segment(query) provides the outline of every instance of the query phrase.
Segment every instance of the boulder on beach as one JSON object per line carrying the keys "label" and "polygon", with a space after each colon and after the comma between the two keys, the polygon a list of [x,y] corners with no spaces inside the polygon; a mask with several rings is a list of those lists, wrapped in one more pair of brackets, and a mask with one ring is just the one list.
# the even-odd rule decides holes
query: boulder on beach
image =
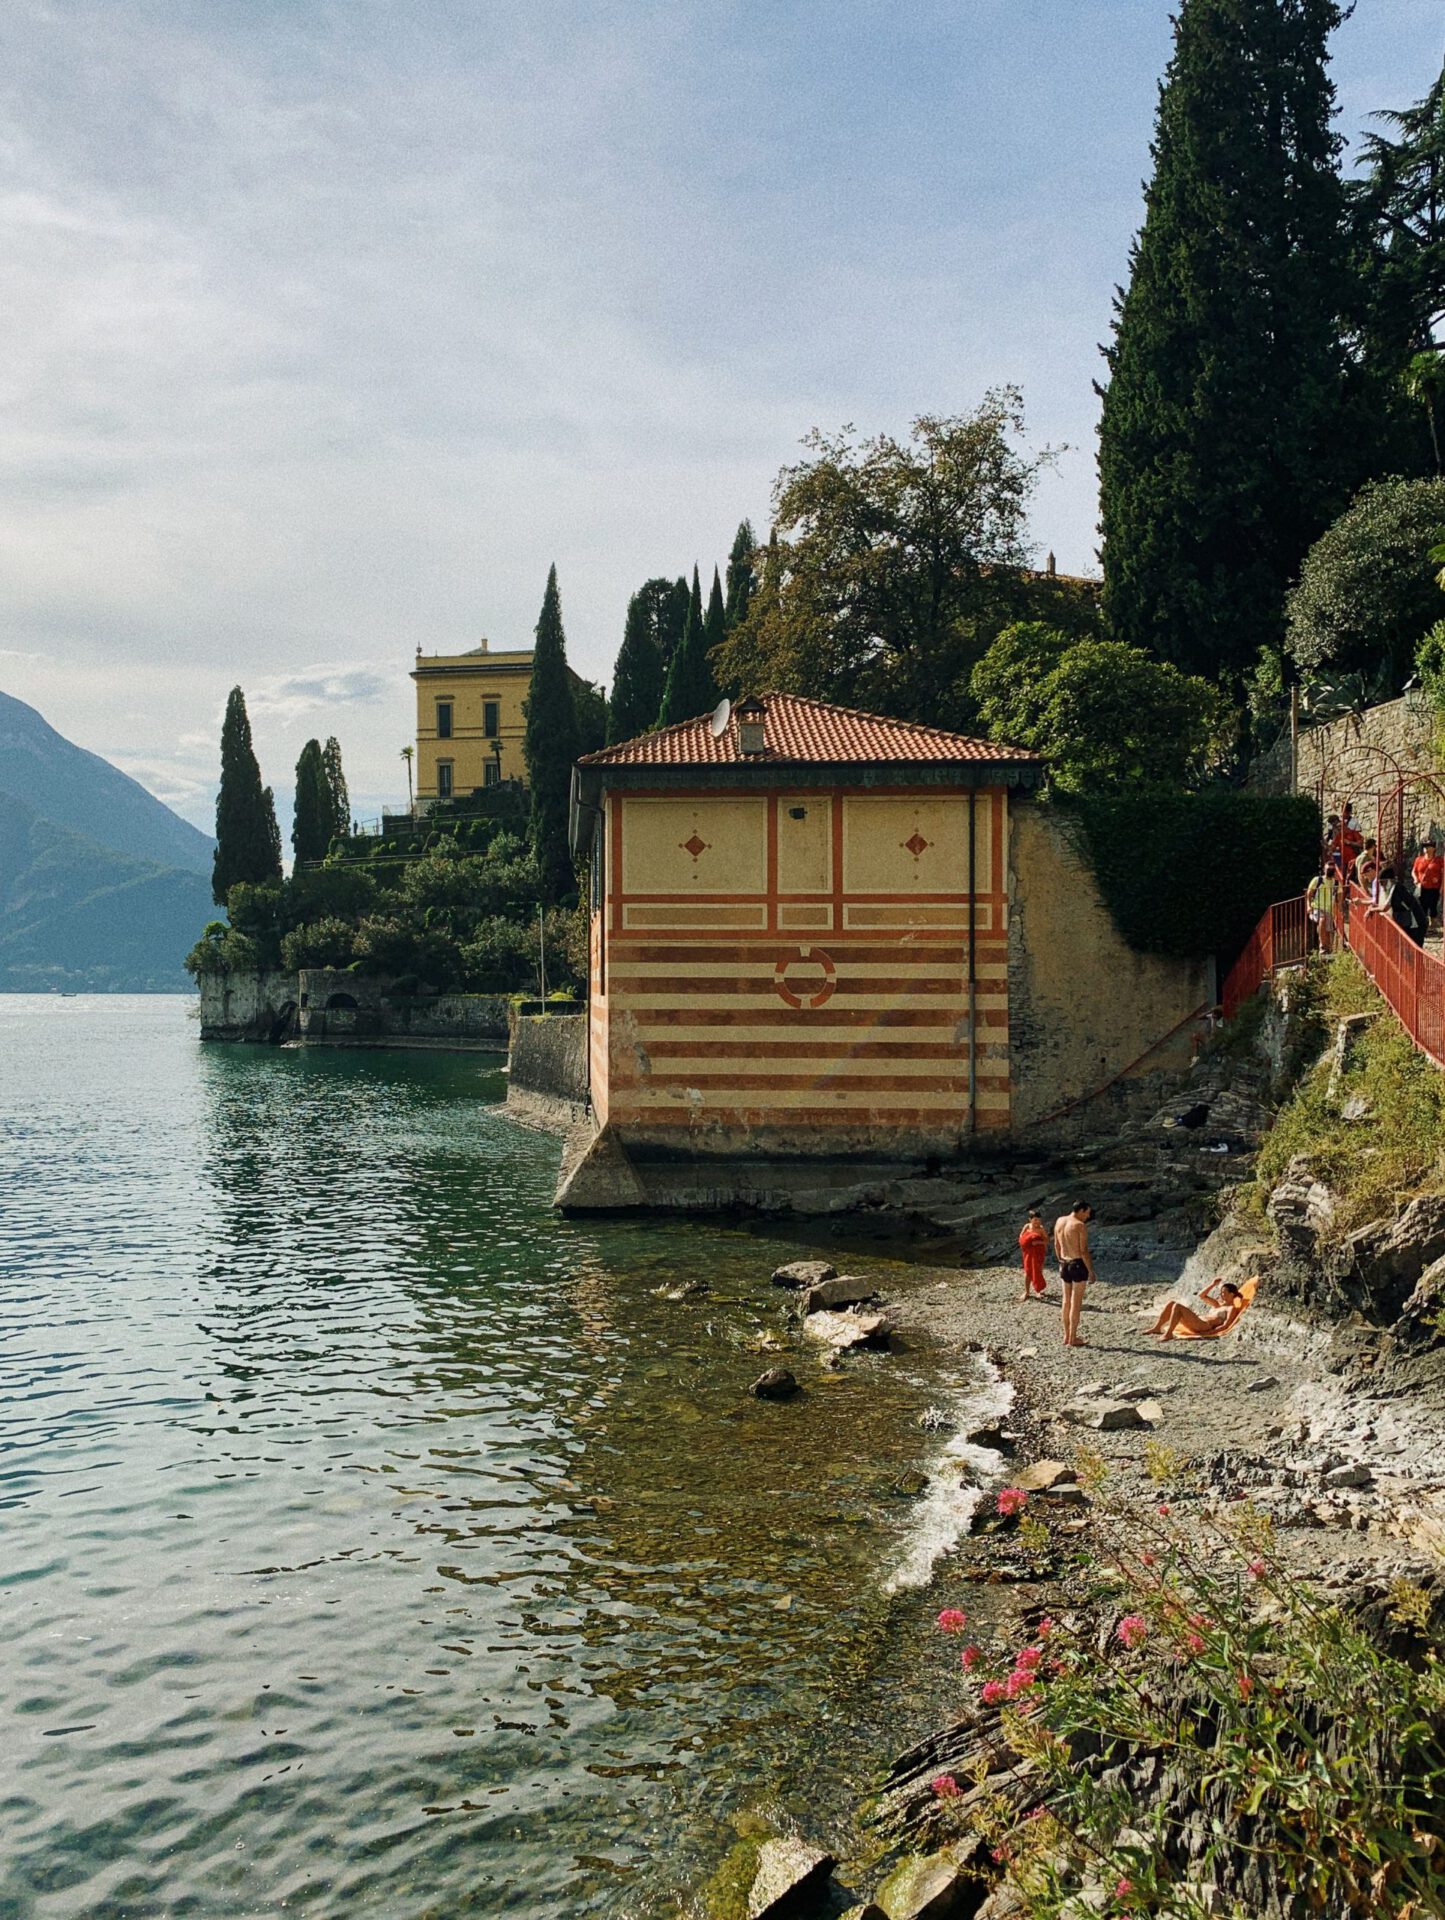
{"label": "boulder on beach", "polygon": [[890,1920],[959,1920],[975,1910],[981,1887],[978,1875],[955,1857],[949,1849],[930,1855],[908,1855],[891,1872],[877,1891],[877,1901]]}
{"label": "boulder on beach", "polygon": [[773,1286],[801,1289],[819,1285],[834,1278],[837,1270],[833,1264],[820,1260],[802,1260],[779,1266],[771,1276]]}
{"label": "boulder on beach", "polygon": [[757,1869],[748,1898],[747,1920],[784,1920],[800,1911],[809,1898],[820,1893],[835,1864],[834,1856],[797,1838],[787,1837],[766,1840],[759,1849]]}
{"label": "boulder on beach", "polygon": [[871,1301],[878,1292],[874,1282],[861,1276],[841,1275],[809,1285],[803,1294],[803,1310],[806,1315],[820,1311],[841,1309]]}
{"label": "boulder on beach", "polygon": [[1061,1460],[1045,1459],[1034,1463],[1012,1476],[1011,1485],[1030,1492],[1043,1492],[1064,1484],[1071,1484],[1077,1481],[1077,1471]]}
{"label": "boulder on beach", "polygon": [[1088,1427],[1103,1432],[1118,1431],[1142,1427],[1149,1424],[1139,1405],[1130,1402],[1114,1401],[1098,1398],[1067,1405],[1062,1410],[1062,1417],[1071,1424]]}
{"label": "boulder on beach", "polygon": [[783,1368],[773,1368],[764,1372],[753,1384],[750,1390],[753,1395],[761,1399],[779,1400],[792,1397],[800,1391],[799,1384],[791,1371]]}
{"label": "boulder on beach", "polygon": [[809,1315],[805,1321],[803,1331],[811,1338],[839,1351],[865,1346],[887,1347],[891,1332],[891,1323],[882,1312],[860,1312],[855,1309],[840,1312],[822,1311]]}

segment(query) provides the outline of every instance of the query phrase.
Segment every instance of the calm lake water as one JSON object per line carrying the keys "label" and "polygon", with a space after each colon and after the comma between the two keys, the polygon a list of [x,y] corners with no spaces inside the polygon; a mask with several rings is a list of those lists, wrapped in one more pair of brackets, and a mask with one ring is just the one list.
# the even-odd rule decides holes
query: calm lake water
{"label": "calm lake water", "polygon": [[[767,1274],[800,1243],[693,1223],[564,1223],[550,1212],[558,1144],[505,1121],[499,1064],[477,1057],[202,1047],[183,998],[0,998],[0,1917],[192,1916],[651,1916],[727,1847],[729,1816],[772,1796],[817,1816],[840,1804],[861,1763],[915,1732],[929,1681],[928,1595],[884,1590],[917,1547],[921,1513],[892,1484],[936,1450],[916,1416],[967,1383],[925,1351],[875,1357],[835,1375],[795,1361],[810,1390],[793,1405],[763,1406],[744,1391],[766,1361],[745,1346],[780,1310]],[[663,1301],[653,1290],[699,1276],[713,1289],[703,1302]]]}

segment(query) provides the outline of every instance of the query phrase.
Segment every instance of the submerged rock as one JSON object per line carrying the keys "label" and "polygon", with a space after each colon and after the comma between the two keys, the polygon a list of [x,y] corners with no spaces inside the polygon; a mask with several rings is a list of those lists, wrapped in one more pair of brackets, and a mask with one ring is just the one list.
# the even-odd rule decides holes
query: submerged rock
{"label": "submerged rock", "polygon": [[855,1308],[841,1312],[821,1311],[808,1316],[804,1323],[804,1333],[839,1352],[859,1346],[886,1347],[891,1333],[891,1323],[882,1312],[858,1312]]}
{"label": "submerged rock", "polygon": [[764,1372],[753,1384],[750,1390],[753,1395],[761,1399],[779,1400],[793,1397],[800,1391],[799,1384],[791,1371],[781,1368],[773,1368]]}
{"label": "submerged rock", "polygon": [[766,1840],[759,1848],[757,1869],[748,1898],[746,1920],[787,1920],[800,1912],[813,1895],[821,1891],[835,1864],[834,1856],[799,1839],[790,1837]]}
{"label": "submerged rock", "polygon": [[837,1268],[831,1263],[820,1260],[801,1260],[781,1266],[772,1273],[772,1284],[782,1287],[800,1289],[819,1285],[835,1277]]}
{"label": "submerged rock", "polygon": [[966,1435],[967,1444],[977,1446],[1003,1454],[1012,1454],[1016,1448],[1017,1436],[999,1424],[994,1423],[975,1428]]}

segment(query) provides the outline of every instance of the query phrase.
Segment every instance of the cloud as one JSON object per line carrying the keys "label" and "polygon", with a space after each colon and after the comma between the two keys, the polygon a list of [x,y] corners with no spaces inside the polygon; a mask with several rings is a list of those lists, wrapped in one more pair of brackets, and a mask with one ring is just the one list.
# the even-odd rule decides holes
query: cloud
{"label": "cloud", "polygon": [[256,683],[246,694],[248,713],[253,719],[271,721],[285,728],[312,711],[330,709],[335,715],[350,707],[374,703],[397,696],[400,676],[396,669],[386,670],[338,663],[311,666],[294,673]]}

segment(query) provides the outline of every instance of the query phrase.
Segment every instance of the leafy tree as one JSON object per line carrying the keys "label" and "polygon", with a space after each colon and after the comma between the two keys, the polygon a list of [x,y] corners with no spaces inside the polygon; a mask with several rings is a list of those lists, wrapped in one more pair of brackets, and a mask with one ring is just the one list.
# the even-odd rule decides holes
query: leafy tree
{"label": "leafy tree", "polygon": [[575,880],[568,843],[569,804],[572,769],[578,753],[577,721],[568,666],[555,564],[550,570],[536,633],[530,690],[525,706],[524,754],[531,800],[530,839],[545,897],[553,901],[574,890]]}
{"label": "leafy tree", "polygon": [[989,738],[1005,743],[1034,745],[1041,739],[1049,680],[1072,643],[1069,636],[1040,622],[1023,622],[1008,627],[993,641],[973,671],[971,685],[980,720]]}
{"label": "leafy tree", "polygon": [[472,991],[498,993],[537,992],[539,954],[536,924],[534,915],[529,923],[523,924],[501,917],[481,920],[461,949],[460,958],[466,984]]}
{"label": "leafy tree", "polygon": [[1298,584],[1289,597],[1287,646],[1299,670],[1312,673],[1323,667],[1380,676],[1396,690],[1410,673],[1420,639],[1439,616],[1440,597],[1428,551],[1445,536],[1445,479],[1387,480],[1368,485],[1308,551]]}
{"label": "leafy tree", "polygon": [[221,738],[221,775],[216,807],[216,847],[213,862],[212,892],[217,905],[225,905],[232,886],[239,881],[264,882],[281,878],[280,838],[271,790],[262,786],[242,690],[235,686],[228,697]]}
{"label": "leafy tree", "polygon": [[1115,636],[1187,669],[1238,683],[1263,643],[1279,640],[1285,594],[1303,556],[1359,477],[1344,422],[1345,365],[1341,334],[1353,293],[1326,46],[1342,15],[1334,0],[1183,0],[1176,18],[1174,52],[1161,90],[1144,224],[1132,251],[1130,282],[1119,300],[1100,427],[1100,469],[1106,617]]}
{"label": "leafy tree", "polygon": [[1430,348],[1445,314],[1445,71],[1444,67],[1424,99],[1407,109],[1379,115],[1392,126],[1395,137],[1368,135],[1364,143],[1365,168],[1350,190],[1357,221],[1364,233],[1366,300],[1365,327],[1370,349],[1398,372],[1413,353]]}
{"label": "leafy tree", "polygon": [[333,833],[332,801],[320,743],[314,738],[305,742],[296,766],[294,820],[291,837],[296,863],[322,860],[328,850]]}
{"label": "leafy tree", "polygon": [[798,692],[946,725],[966,725],[973,717],[968,682],[972,667],[1000,627],[1019,616],[1017,597],[1027,559],[1026,512],[1039,462],[1017,453],[1012,441],[1024,427],[1016,390],[992,391],[971,415],[918,418],[906,443],[887,435],[858,442],[848,428],[830,436],[816,431],[804,441],[811,457],[781,472],[774,490],[776,528],[759,562],[757,583],[743,621],[729,632],[715,664],[719,677],[734,687]]}
{"label": "leafy tree", "polygon": [[727,629],[731,630],[739,625],[745,616],[756,585],[755,557],[757,550],[756,538],[750,521],[744,519],[739,525],[730,551],[727,565],[725,617]]}
{"label": "leafy tree", "polygon": [[326,784],[330,802],[331,837],[348,834],[351,827],[351,810],[348,787],[343,768],[339,742],[334,735],[327,739],[323,754]]}
{"label": "leafy tree", "polygon": [[[695,565],[683,637],[669,668],[658,724],[665,726],[710,712],[717,704],[719,695],[708,653],[709,639],[702,604],[698,571]],[[717,598],[719,634],[722,622],[721,592],[715,581],[714,591]]]}
{"label": "leafy tree", "polygon": [[364,919],[355,932],[355,957],[366,964],[368,971],[399,977],[412,977],[427,985],[442,990],[458,985],[462,977],[462,962],[459,947],[449,934],[439,929],[424,929],[389,916]]}
{"label": "leafy tree", "polygon": [[614,667],[612,694],[608,716],[608,740],[610,744],[632,739],[648,731],[655,725],[661,705],[664,683],[662,654],[658,642],[653,604],[648,601],[645,588],[632,596],[628,606],[623,640]]}
{"label": "leafy tree", "polygon": [[290,971],[310,968],[340,969],[349,966],[355,956],[356,930],[349,922],[339,918],[329,917],[309,922],[286,933],[281,940],[281,963]]}
{"label": "leafy tree", "polygon": [[595,683],[573,679],[573,700],[577,730],[577,752],[583,754],[599,750],[608,742],[608,704],[603,688]]}
{"label": "leafy tree", "polygon": [[1445,395],[1445,352],[1433,347],[1413,354],[1400,377],[1405,396],[1420,405],[1426,414],[1436,477],[1442,474],[1441,452],[1436,413],[1437,404]]}
{"label": "leafy tree", "polygon": [[1209,682],[1115,641],[1088,639],[1070,643],[1065,636],[1038,625],[1013,626],[995,641],[975,671],[974,682],[981,716],[990,734],[1039,753],[1048,762],[1052,784],[1061,791],[1080,794],[1111,793],[1130,788],[1181,788],[1201,779],[1218,753],[1230,713],[1223,695]]}

